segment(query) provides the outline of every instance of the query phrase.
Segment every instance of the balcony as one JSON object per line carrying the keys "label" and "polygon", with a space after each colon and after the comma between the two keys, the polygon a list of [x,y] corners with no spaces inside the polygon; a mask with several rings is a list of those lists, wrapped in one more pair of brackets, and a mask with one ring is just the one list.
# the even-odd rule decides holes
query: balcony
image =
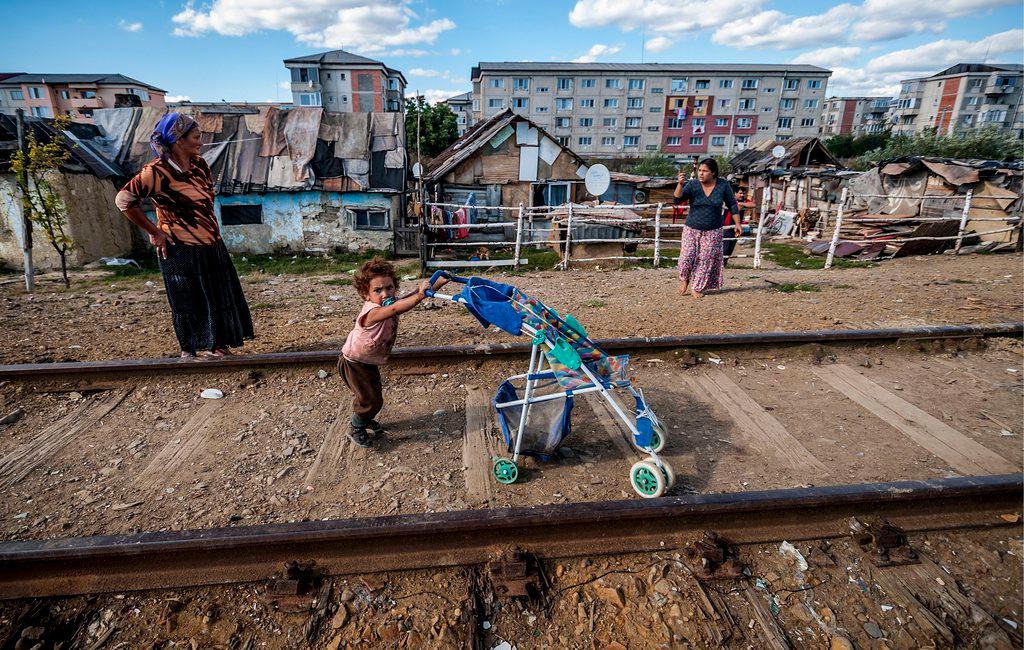
{"label": "balcony", "polygon": [[92,98],[71,98],[70,101],[72,107],[76,109],[98,109],[104,107],[103,101],[101,97],[97,96]]}
{"label": "balcony", "polygon": [[402,91],[398,90],[387,90],[385,96],[387,101],[395,101],[400,102],[403,100],[403,96]]}
{"label": "balcony", "polygon": [[1017,90],[1017,86],[1006,84],[998,84],[990,82],[991,83],[986,84],[983,91],[987,95],[1000,95],[1012,93]]}

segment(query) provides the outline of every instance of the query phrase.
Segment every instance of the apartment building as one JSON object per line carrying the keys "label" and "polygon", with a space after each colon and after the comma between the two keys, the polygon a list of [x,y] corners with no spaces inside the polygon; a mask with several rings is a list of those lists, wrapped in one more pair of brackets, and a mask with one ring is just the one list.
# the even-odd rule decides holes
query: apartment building
{"label": "apartment building", "polygon": [[69,115],[74,121],[92,122],[93,111],[97,109],[125,107],[148,107],[165,108],[165,90],[156,87],[120,74],[47,74],[5,73],[0,75],[0,113],[13,114],[19,107],[29,115],[51,118],[61,115]]}
{"label": "apartment building", "polygon": [[825,100],[822,114],[820,134],[829,136],[838,135],[847,135],[860,136],[884,131],[888,126],[887,114],[892,101],[891,97],[871,96],[867,97],[833,97]]}
{"label": "apartment building", "polygon": [[1020,109],[1024,84],[1024,64],[994,64],[960,63],[930,76],[902,81],[899,96],[893,101],[888,114],[893,133],[902,134],[921,133],[931,129],[942,135],[960,134],[986,127],[993,127],[1019,138],[1024,137],[1024,116]]}
{"label": "apartment building", "polygon": [[446,99],[444,103],[457,115],[458,133],[460,137],[471,127],[475,124],[474,116],[472,108],[473,101],[471,92],[466,92]]}
{"label": "apartment building", "polygon": [[284,60],[284,65],[289,71],[291,82],[290,86],[294,106],[322,106],[327,112],[404,112],[404,97],[406,81],[401,72],[390,68],[382,62],[353,54],[341,49],[327,52]]}
{"label": "apartment building", "polygon": [[708,155],[730,155],[764,139],[783,140],[793,137],[817,136],[827,82],[831,71],[812,65],[563,63],[482,62],[472,69],[473,107],[476,119],[485,119],[507,108],[530,118],[580,155],[598,158],[635,157],[658,151],[673,155],[680,161]]}

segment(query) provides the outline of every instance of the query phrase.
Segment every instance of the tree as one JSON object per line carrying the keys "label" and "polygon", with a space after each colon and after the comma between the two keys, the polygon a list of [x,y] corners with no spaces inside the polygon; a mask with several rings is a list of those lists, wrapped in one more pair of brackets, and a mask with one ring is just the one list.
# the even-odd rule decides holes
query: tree
{"label": "tree", "polygon": [[1007,161],[1019,159],[1022,153],[1022,142],[1020,138],[1001,132],[997,127],[986,127],[979,130],[964,134],[941,136],[931,129],[923,133],[904,135],[893,135],[881,146],[865,153],[857,158],[857,165],[865,169],[874,163],[884,160],[906,156],[919,156],[949,158],[986,159],[990,160]]}
{"label": "tree", "polygon": [[457,115],[444,103],[430,105],[421,94],[413,99],[408,97],[405,101],[406,113],[406,137],[408,153],[412,157],[417,156],[417,117],[419,117],[419,152],[423,157],[431,158],[442,152],[458,139]]}
{"label": "tree", "polygon": [[61,197],[50,180],[60,173],[60,169],[71,157],[70,146],[62,132],[70,126],[70,117],[60,116],[52,122],[53,135],[49,142],[43,144],[37,140],[34,129],[30,129],[27,138],[27,155],[19,150],[11,157],[10,165],[17,178],[20,191],[29,198],[31,205],[31,221],[42,229],[47,239],[60,257],[63,280],[66,287],[71,286],[67,271],[67,255],[75,246],[75,242],[67,231],[67,210]]}
{"label": "tree", "polygon": [[633,174],[648,176],[674,176],[678,173],[677,166],[673,159],[669,156],[657,153],[651,153],[641,158],[639,162],[630,168],[629,172]]}

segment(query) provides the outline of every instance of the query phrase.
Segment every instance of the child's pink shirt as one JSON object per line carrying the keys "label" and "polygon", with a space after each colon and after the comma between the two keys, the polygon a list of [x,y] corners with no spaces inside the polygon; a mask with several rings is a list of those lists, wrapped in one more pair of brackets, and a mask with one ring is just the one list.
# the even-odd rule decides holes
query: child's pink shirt
{"label": "child's pink shirt", "polygon": [[356,320],[355,325],[349,334],[342,351],[343,356],[352,361],[376,365],[386,364],[396,338],[398,320],[397,316],[385,319],[367,326],[364,324],[366,315],[373,309],[381,307],[377,304],[366,300]]}

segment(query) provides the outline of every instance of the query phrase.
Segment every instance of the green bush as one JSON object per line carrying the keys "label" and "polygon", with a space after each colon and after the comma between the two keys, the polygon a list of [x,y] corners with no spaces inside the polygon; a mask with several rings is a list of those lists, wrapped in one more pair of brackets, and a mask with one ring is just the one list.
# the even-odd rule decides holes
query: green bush
{"label": "green bush", "polygon": [[893,135],[881,146],[865,153],[856,159],[856,166],[863,168],[884,160],[906,156],[979,159],[1009,161],[1024,157],[1024,141],[1012,135],[1003,133],[994,127],[986,127],[973,133],[944,136],[935,134],[934,130],[925,133],[908,135]]}

